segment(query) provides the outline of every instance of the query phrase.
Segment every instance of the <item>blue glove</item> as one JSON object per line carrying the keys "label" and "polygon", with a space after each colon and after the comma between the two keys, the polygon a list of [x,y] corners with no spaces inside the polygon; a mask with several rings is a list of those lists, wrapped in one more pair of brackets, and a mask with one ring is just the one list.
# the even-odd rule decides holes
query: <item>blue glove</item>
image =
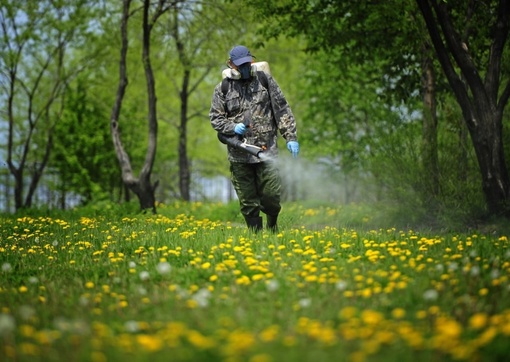
{"label": "blue glove", "polygon": [[234,128],[234,132],[239,135],[244,135],[246,131],[246,126],[242,123],[237,123]]}
{"label": "blue glove", "polygon": [[287,143],[287,147],[290,152],[291,152],[293,157],[296,158],[299,152],[299,143],[296,141],[290,141]]}

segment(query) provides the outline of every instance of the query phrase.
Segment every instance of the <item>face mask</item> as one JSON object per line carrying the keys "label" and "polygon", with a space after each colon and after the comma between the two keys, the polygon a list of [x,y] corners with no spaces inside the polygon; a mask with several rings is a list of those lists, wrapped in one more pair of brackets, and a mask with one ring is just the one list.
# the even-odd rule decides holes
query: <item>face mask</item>
{"label": "face mask", "polygon": [[241,79],[250,79],[251,77],[251,63],[244,63],[238,67],[238,70],[241,75]]}

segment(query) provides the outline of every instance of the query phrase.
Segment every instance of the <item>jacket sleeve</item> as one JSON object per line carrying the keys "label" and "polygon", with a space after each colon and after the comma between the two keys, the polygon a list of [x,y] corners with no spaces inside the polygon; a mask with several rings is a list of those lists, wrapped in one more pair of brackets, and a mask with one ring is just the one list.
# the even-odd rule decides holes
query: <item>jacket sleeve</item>
{"label": "jacket sleeve", "polygon": [[281,89],[272,76],[268,75],[268,84],[274,117],[278,129],[283,138],[288,142],[291,141],[297,141],[297,131],[295,119],[290,106],[285,97]]}
{"label": "jacket sleeve", "polygon": [[221,90],[221,83],[215,87],[212,99],[211,104],[209,115],[210,121],[212,126],[217,132],[226,134],[227,135],[234,135],[235,119],[227,117],[227,112],[225,96],[223,94]]}

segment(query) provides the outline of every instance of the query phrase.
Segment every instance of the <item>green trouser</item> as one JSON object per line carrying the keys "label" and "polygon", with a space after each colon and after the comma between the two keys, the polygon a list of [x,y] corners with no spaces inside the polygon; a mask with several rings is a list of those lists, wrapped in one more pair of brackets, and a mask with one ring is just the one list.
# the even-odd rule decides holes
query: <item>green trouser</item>
{"label": "green trouser", "polygon": [[281,178],[278,170],[273,162],[250,163],[236,163],[232,162],[230,166],[231,176],[232,183],[237,194],[239,200],[241,212],[250,227],[261,228],[262,221],[259,215],[262,212],[268,215],[268,227],[273,229],[276,228],[276,221],[281,208],[280,200],[281,192]]}

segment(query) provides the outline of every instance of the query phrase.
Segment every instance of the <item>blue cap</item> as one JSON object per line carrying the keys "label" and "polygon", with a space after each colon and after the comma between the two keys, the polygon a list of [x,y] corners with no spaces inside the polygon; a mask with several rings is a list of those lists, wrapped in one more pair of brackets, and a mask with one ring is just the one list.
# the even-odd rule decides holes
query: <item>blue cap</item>
{"label": "blue cap", "polygon": [[251,62],[253,57],[248,49],[244,46],[238,45],[233,48],[230,52],[230,59],[236,66],[240,66],[242,64],[249,62]]}

